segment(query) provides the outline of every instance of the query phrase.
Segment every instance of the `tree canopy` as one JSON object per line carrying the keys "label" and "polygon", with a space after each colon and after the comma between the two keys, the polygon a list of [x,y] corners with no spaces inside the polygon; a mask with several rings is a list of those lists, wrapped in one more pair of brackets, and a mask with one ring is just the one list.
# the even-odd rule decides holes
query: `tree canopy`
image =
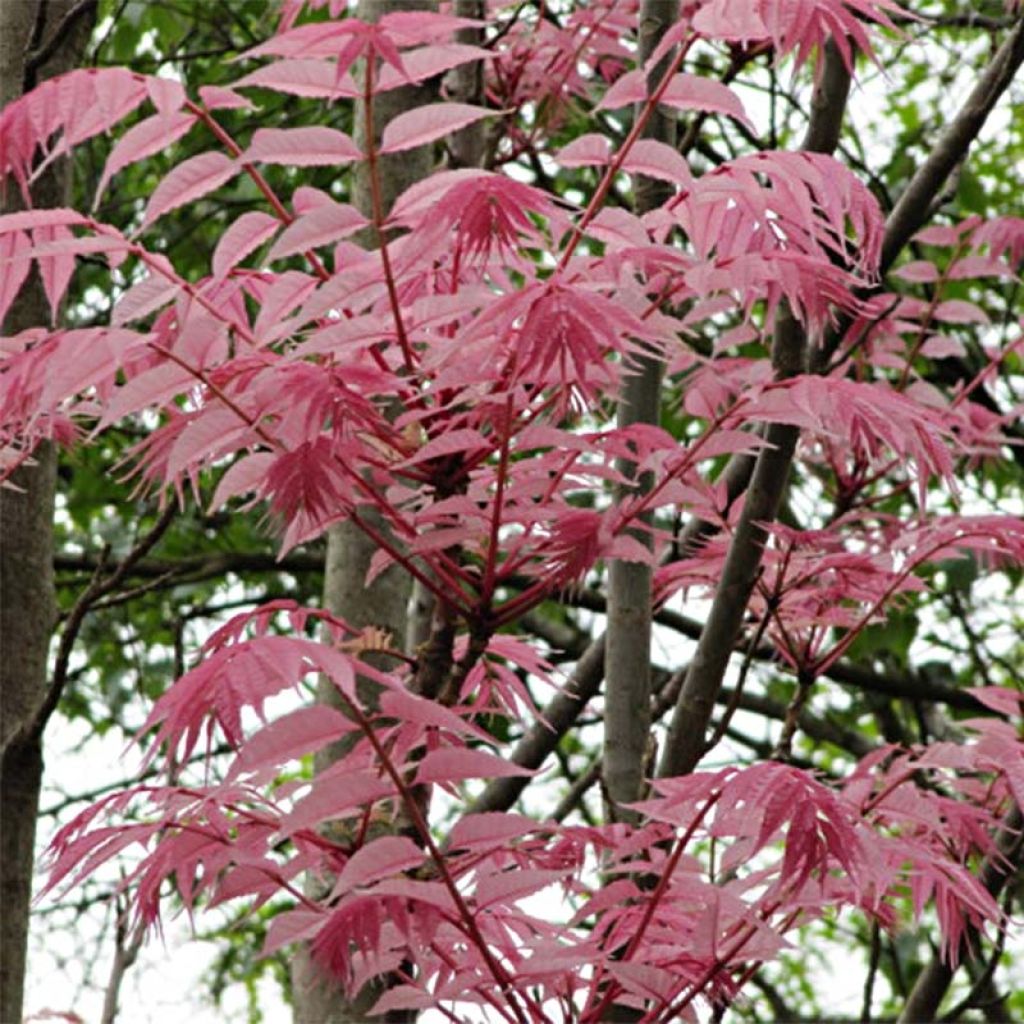
{"label": "tree canopy", "polygon": [[[303,1021],[310,977],[345,1012],[483,1011],[490,1020],[678,1020],[697,1012],[754,1020],[834,1016],[813,950],[854,950],[863,971],[863,1019],[1010,1019],[1023,1011],[1011,920],[1020,866],[1022,605],[1021,390],[1024,123],[1013,113],[1024,28],[1018,5],[834,0],[412,5],[254,2],[219,6],[104,4],[83,66],[40,84],[0,112],[5,331],[0,366],[0,467],[16,485],[44,444],[61,446],[53,560],[61,613],[45,694],[24,728],[42,731],[51,713],[140,738],[143,778],[62,799],[46,885],[82,902],[116,891],[121,964],[169,909],[229,908],[214,988],[271,968]],[[42,202],[32,193],[45,168],[68,153],[74,159],[74,201]],[[50,321],[24,325],[15,314],[34,275],[51,305]],[[300,946],[312,970],[289,977]]]}

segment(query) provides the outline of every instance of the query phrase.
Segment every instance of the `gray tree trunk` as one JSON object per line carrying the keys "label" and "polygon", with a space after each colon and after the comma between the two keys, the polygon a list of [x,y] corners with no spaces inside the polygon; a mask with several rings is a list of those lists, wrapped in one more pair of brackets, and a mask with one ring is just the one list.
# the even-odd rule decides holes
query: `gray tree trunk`
{"label": "gray tree trunk", "polygon": [[[636,562],[613,560],[609,567],[607,632],[605,650],[606,686],[602,772],[613,816],[619,820],[636,820],[636,813],[621,806],[642,798],[647,750],[650,739],[650,660],[653,573],[651,566]],[[617,414],[617,425],[622,428],[638,423],[659,424],[663,365],[659,358],[645,356],[627,370]],[[676,0],[643,0],[639,14],[640,62],[645,62],[678,18],[679,6]],[[661,181],[641,176],[636,186],[636,211],[642,214],[660,206],[672,194],[672,187]],[[644,136],[675,146],[677,113],[658,107],[645,125]],[[654,90],[672,61],[669,54],[648,75],[649,92]],[[635,465],[627,462],[618,467],[628,478],[635,478]],[[640,491],[648,489],[652,481],[641,479],[635,481]],[[650,547],[650,537],[637,530],[635,537]],[[633,492],[631,488],[619,493],[620,502]]]}
{"label": "gray tree trunk", "polygon": [[[764,434],[769,445],[758,453],[743,508],[728,551],[710,611],[678,697],[658,771],[660,777],[687,774],[694,770],[706,751],[706,731],[757,577],[767,536],[766,525],[775,521],[786,488],[792,459],[799,436],[799,429],[785,424],[769,424]],[[826,43],[824,64],[815,87],[810,120],[802,150],[830,153],[838,143],[850,85],[850,75],[833,40]],[[808,361],[806,333],[786,305],[776,315],[772,351],[773,370],[777,379],[784,379],[805,371]]]}
{"label": "gray tree trunk", "polygon": [[[368,586],[363,582],[377,546],[357,525],[347,521],[329,530],[323,597],[324,606],[356,628],[374,626],[390,632],[397,647],[406,640],[412,591],[410,576],[398,566],[391,566]],[[335,983],[321,975],[305,948],[297,953],[292,972],[295,1024],[337,1024],[364,1020],[381,991],[371,986],[352,1001],[347,999]],[[433,168],[433,146],[381,157],[378,164],[382,205],[385,212],[407,187],[428,175]],[[385,125],[397,115],[437,98],[429,87],[418,86],[392,90],[373,98],[374,132],[378,141]],[[390,11],[431,6],[427,3],[411,3],[406,0],[360,0],[357,16],[371,22]],[[365,163],[357,170],[353,186],[353,202],[365,215],[372,215],[372,197]],[[366,119],[365,104],[358,102],[355,110],[354,137],[365,149]],[[339,706],[339,693],[329,681],[321,680],[317,700]],[[326,770],[341,751],[329,748],[317,758],[316,771]],[[364,698],[373,699],[372,689],[363,686]],[[412,629],[409,638],[414,643],[419,637],[419,630]],[[373,247],[377,239],[367,236],[364,243]]]}
{"label": "gray tree trunk", "polygon": [[[43,765],[41,708],[47,686],[47,653],[56,614],[53,574],[52,529],[57,459],[52,445],[42,444],[12,478],[13,488],[0,488],[0,767],[0,1022],[19,1022],[22,1018],[36,823]],[[93,11],[65,22],[74,0],[13,0],[0,4],[0,107],[14,100],[38,79],[70,70],[82,58]],[[41,284],[34,271],[8,313],[3,327],[5,335],[50,322],[50,310]],[[59,160],[32,190],[36,207],[63,205],[67,200],[68,168]],[[28,58],[52,39],[57,41],[50,58],[35,68]],[[21,199],[10,181],[2,212],[16,209]]]}

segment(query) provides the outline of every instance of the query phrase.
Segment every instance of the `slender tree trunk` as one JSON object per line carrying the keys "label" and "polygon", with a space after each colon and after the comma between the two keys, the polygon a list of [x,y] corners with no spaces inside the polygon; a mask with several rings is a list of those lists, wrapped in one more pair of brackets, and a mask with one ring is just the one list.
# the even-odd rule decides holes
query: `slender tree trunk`
{"label": "slender tree trunk", "polygon": [[[722,571],[709,615],[679,694],[659,768],[660,777],[687,774],[695,768],[705,751],[707,726],[756,581],[767,536],[766,525],[774,522],[784,495],[800,429],[786,424],[770,424],[764,433],[768,444],[757,456],[745,501]],[[832,39],[826,45],[824,65],[814,92],[810,122],[802,148],[807,151],[831,153],[838,144],[851,78]],[[784,305],[776,316],[772,352],[773,371],[778,380],[806,371],[808,362],[806,331]]]}
{"label": "slender tree trunk", "polygon": [[[639,813],[627,806],[644,796],[645,778],[654,759],[651,744],[651,653],[653,598],[653,566],[633,561],[614,560],[609,564],[608,611],[604,666],[606,684],[604,718],[604,736],[601,768],[611,819],[640,824]],[[637,424],[659,424],[664,363],[658,356],[644,354],[626,368],[617,413],[617,426],[621,429]],[[680,14],[677,0],[642,0],[639,12],[639,63],[643,66]],[[640,176],[635,189],[635,209],[641,214],[660,207],[673,193],[672,185],[659,180]],[[675,147],[678,115],[672,109],[657,107],[648,120],[642,135]],[[627,501],[653,486],[652,474],[638,475],[635,463],[621,459],[618,468],[631,483],[618,490],[617,501]],[[643,1014],[638,1008],[612,1004],[605,1019],[619,1021],[638,1021]],[[648,74],[648,93],[654,92],[672,60],[669,52]],[[653,548],[652,538],[641,528],[631,532],[640,543]],[[653,515],[644,514],[640,522],[650,527]]]}
{"label": "slender tree trunk", "polygon": [[[329,530],[324,583],[324,606],[356,628],[374,626],[389,631],[398,647],[407,641],[416,645],[423,637],[415,622],[430,615],[429,595],[417,594],[417,603],[427,608],[410,624],[411,579],[403,569],[394,565],[379,575],[368,587],[364,581],[377,546],[356,524],[347,521]],[[293,968],[294,1024],[336,1024],[365,1020],[381,990],[371,985],[351,1001],[317,970],[306,949],[299,950]],[[407,187],[428,175],[433,168],[433,146],[381,157],[378,164],[381,201],[385,212]],[[383,127],[395,116],[436,99],[429,85],[394,89],[373,98],[373,128],[378,144]],[[411,3],[407,0],[361,0],[356,15],[366,21],[374,21],[390,11],[432,6],[426,2]],[[357,169],[353,186],[353,203],[367,216],[372,215],[373,201],[365,163]],[[364,103],[355,104],[353,137],[365,148],[367,116]],[[317,700],[339,705],[337,689],[329,681],[321,680]],[[316,771],[323,771],[332,764],[338,750],[329,748],[317,758]],[[363,699],[373,700],[372,687],[362,686]],[[369,231],[363,243],[373,248],[377,240]],[[391,667],[387,659],[380,662],[381,667]]]}
{"label": "slender tree trunk", "polygon": [[[432,592],[418,580],[412,583],[412,594],[405,634],[405,650],[412,655],[431,638],[436,601]],[[452,134],[447,141],[448,159],[452,168],[482,167],[487,147],[487,129],[485,121],[478,121]],[[481,61],[472,61],[458,66],[449,72],[445,80],[449,100],[481,106],[484,98],[484,69]],[[455,0],[453,13],[459,17],[483,21],[486,17],[486,0]],[[458,44],[480,46],[484,39],[484,29],[479,26],[458,29],[455,33],[455,40]]]}
{"label": "slender tree trunk", "polygon": [[[52,528],[57,457],[51,444],[41,444],[10,481],[13,486],[0,488],[0,772],[0,1022],[17,1022],[22,1020],[27,941],[33,870],[36,819],[43,767],[42,722],[36,720],[47,686],[47,653],[56,613],[53,573]],[[93,13],[85,4],[80,14],[65,20],[76,4],[69,0],[11,0],[0,4],[0,107],[14,100],[39,79],[69,70],[81,59]],[[41,283],[33,272],[3,324],[5,335],[50,322],[51,315]],[[56,206],[67,202],[68,168],[59,160],[33,189],[35,206]],[[1,207],[5,213],[17,208],[21,200],[12,182]],[[56,42],[48,61],[37,61],[34,56],[54,38]]]}
{"label": "slender tree trunk", "polygon": [[[647,749],[650,739],[650,659],[652,600],[652,566],[641,563],[614,559],[609,566],[608,617],[605,662],[606,689],[602,772],[613,816],[620,820],[636,820],[636,813],[621,807],[642,797]],[[643,356],[627,369],[617,414],[619,429],[639,423],[659,424],[663,363],[654,356]],[[639,13],[640,63],[646,62],[665,33],[679,17],[677,0],[643,0]],[[636,211],[642,214],[660,206],[673,192],[669,184],[641,176],[636,187]],[[674,146],[676,138],[676,112],[659,107],[645,125],[644,136]],[[652,480],[636,477],[636,465],[626,461],[618,467],[635,485],[619,491],[619,501],[628,500],[631,494],[648,489]],[[649,74],[648,91],[655,89],[672,57],[668,54]],[[635,531],[636,539],[650,547],[651,538],[642,531]],[[651,516],[644,516],[644,522],[650,525]]]}

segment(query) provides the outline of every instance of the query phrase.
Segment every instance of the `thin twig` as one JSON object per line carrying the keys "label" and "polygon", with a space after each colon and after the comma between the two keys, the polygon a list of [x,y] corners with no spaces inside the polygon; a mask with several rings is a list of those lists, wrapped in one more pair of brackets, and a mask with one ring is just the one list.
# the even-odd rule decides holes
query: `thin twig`
{"label": "thin twig", "polygon": [[760,621],[757,630],[751,638],[741,666],[736,686],[729,698],[724,712],[718,724],[714,730],[705,747],[704,754],[710,752],[724,737],[742,697],[744,685],[754,658],[755,652],[761,642],[771,616],[770,608],[766,608],[765,612]]}
{"label": "thin twig", "polygon": [[117,918],[115,926],[115,953],[110,975],[105,992],[100,1024],[113,1024],[118,1014],[120,991],[125,975],[135,962],[144,940],[145,932],[145,924],[141,919],[130,930],[129,934],[127,909],[119,898],[115,907]]}
{"label": "thin twig", "polygon": [[[35,72],[52,57],[65,42],[68,34],[77,20],[95,10],[97,6],[97,0],[80,0],[80,2],[71,7],[55,27],[46,42],[39,45],[26,54],[24,65],[24,74],[27,81],[34,80]],[[41,5],[41,10],[45,10],[45,5]]]}
{"label": "thin twig", "polygon": [[135,564],[151,551],[171,524],[176,513],[176,505],[169,501],[153,528],[139,540],[110,574],[104,578],[104,561],[102,557],[97,564],[92,580],[73,605],[61,635],[51,680],[43,700],[26,731],[29,736],[40,737],[59,702],[67,681],[70,658],[79,633],[86,616],[97,601],[113,592]]}
{"label": "thin twig", "polygon": [[879,924],[876,920],[871,927],[870,958],[864,985],[862,1006],[860,1018],[861,1024],[869,1024],[872,1020],[872,1010],[874,987],[880,962],[881,946],[881,937]]}

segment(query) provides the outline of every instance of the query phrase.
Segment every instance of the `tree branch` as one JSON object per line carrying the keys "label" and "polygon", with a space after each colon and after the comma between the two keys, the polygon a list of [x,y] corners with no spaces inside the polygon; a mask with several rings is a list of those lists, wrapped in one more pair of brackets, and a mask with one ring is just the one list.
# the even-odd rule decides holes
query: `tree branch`
{"label": "tree branch", "polygon": [[55,55],[62,45],[66,44],[68,36],[77,20],[94,12],[97,7],[97,0],[80,0],[80,2],[69,8],[51,33],[49,39],[25,54],[24,73],[27,92],[29,86],[35,82],[35,75],[39,68]]}
{"label": "tree branch", "polygon": [[[108,569],[121,572],[121,579],[133,577],[146,578],[200,574],[200,578],[208,578],[230,572],[256,572],[323,573],[323,555],[315,553],[292,553],[279,561],[273,554],[253,552],[216,552],[210,554],[174,559],[137,559],[121,571],[121,563],[113,562],[107,563]],[[54,557],[54,570],[62,572],[95,572],[100,560],[94,555],[77,555],[59,554]]]}
{"label": "tree branch", "polygon": [[[1024,861],[1024,819],[1019,806],[1014,805],[1008,814],[996,838],[996,849],[985,858],[979,871],[979,880],[993,897],[997,897],[1009,880],[1020,872]],[[901,1024],[938,1019],[938,1010],[953,978],[954,971],[937,952],[931,961],[920,974],[899,1017]],[[975,927],[968,925],[960,945],[960,963],[978,946],[979,934]]]}
{"label": "tree branch", "polygon": [[[767,534],[765,525],[774,521],[784,492],[800,429],[791,425],[772,423],[765,432],[767,446],[760,451],[742,511],[728,551],[710,611],[680,692],[657,774],[662,777],[686,774],[697,765],[706,748],[705,731],[728,664],[740,633],[747,606],[757,578]],[[777,319],[772,359],[778,379],[799,373],[804,361],[807,335],[787,309]]]}
{"label": "tree branch", "polygon": [[880,269],[883,273],[892,263],[913,234],[924,224],[932,202],[957,164],[963,160],[994,106],[1024,61],[1024,18],[1019,18],[1016,25],[979,78],[967,100],[931,150],[925,162],[919,167],[888,218],[881,251]]}
{"label": "tree branch", "polygon": [[[743,508],[726,559],[712,605],[676,705],[658,772],[661,777],[688,773],[696,766],[706,749],[705,732],[757,578],[767,534],[765,526],[774,521],[782,499],[800,430],[788,424],[770,424],[764,433],[768,445],[759,452]],[[837,143],[850,85],[850,75],[832,39],[826,46],[823,70],[816,89],[803,150],[826,152]],[[776,379],[785,379],[806,370],[807,334],[787,307],[782,307],[777,313],[771,358]]]}
{"label": "tree branch", "polygon": [[177,507],[170,501],[151,530],[138,540],[126,557],[104,578],[105,565],[103,559],[98,560],[92,580],[76,601],[69,614],[61,635],[50,683],[43,699],[26,732],[28,736],[41,737],[49,720],[58,704],[66,683],[70,658],[84,619],[96,602],[114,591],[136,563],[140,562],[156,545],[173,520]]}

